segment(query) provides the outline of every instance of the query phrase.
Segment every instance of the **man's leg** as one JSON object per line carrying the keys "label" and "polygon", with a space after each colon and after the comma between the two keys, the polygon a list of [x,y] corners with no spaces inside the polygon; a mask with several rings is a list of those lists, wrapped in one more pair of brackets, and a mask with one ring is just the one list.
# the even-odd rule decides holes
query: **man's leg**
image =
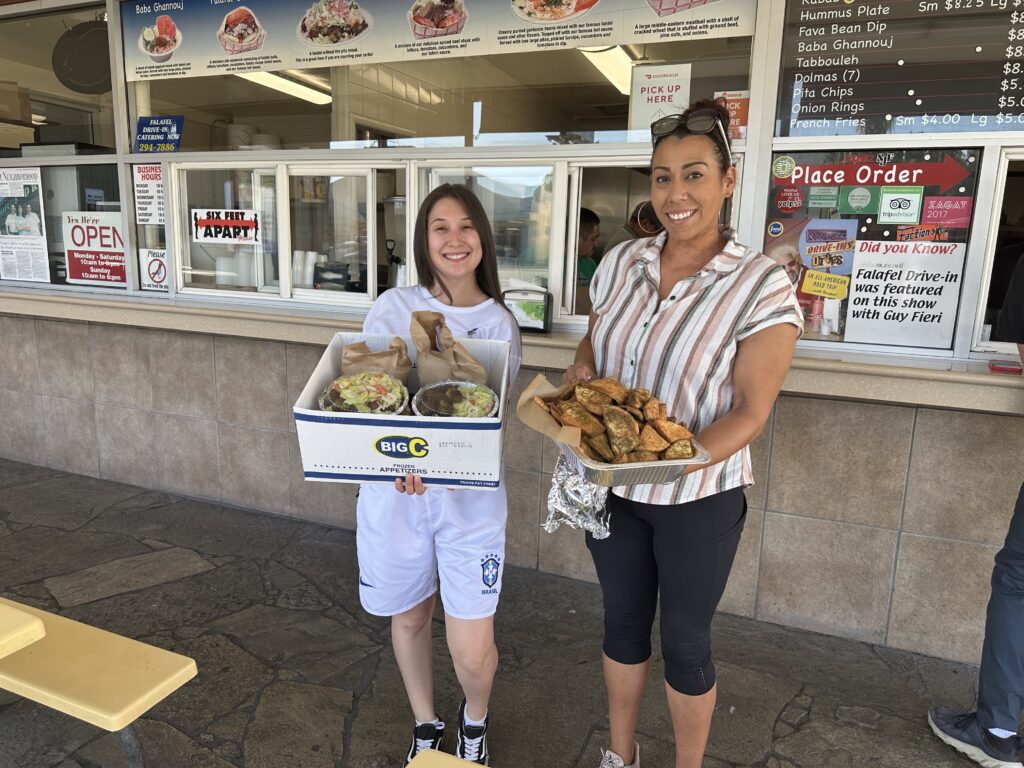
{"label": "man's leg", "polygon": [[992,577],[992,591],[987,611],[985,635],[979,681],[978,720],[982,728],[996,728],[1017,732],[1020,715],[1024,708],[1024,486],[1022,484],[1004,546],[997,555]]}

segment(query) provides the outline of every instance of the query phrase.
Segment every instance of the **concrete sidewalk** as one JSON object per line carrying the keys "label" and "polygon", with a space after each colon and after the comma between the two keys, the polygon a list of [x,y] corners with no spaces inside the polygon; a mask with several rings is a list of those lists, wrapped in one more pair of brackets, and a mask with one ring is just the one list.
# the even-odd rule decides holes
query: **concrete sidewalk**
{"label": "concrete sidewalk", "polygon": [[[200,675],[138,722],[148,765],[163,768],[316,768],[323,767],[388,768],[401,765],[412,722],[389,642],[388,623],[362,612],[358,599],[354,533],[181,498],[111,482],[0,460],[0,591],[1,595],[195,657]],[[720,614],[714,630],[719,696],[705,767],[936,768],[973,765],[933,738],[924,719],[930,704],[969,707],[975,694],[976,668]],[[597,586],[510,566],[496,622],[501,659],[491,710],[491,764],[498,767],[595,768],[608,733],[600,664],[601,613]],[[120,768],[126,765],[116,737],[0,691],[0,768]],[[644,768],[670,768],[673,749],[658,660],[642,707],[640,740]],[[440,615],[435,623],[438,714],[451,721],[461,698],[444,646]]]}

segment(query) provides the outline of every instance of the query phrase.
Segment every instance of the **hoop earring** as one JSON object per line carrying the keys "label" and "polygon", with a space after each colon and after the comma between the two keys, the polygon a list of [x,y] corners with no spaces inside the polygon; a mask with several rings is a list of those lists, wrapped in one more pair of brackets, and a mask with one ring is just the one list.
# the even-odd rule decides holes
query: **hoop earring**
{"label": "hoop earring", "polygon": [[[656,234],[661,231],[661,227],[650,230],[644,227],[642,218],[640,214],[643,210],[643,206],[638,212],[636,224],[638,228],[646,235],[651,236]],[[644,204],[651,206],[651,214],[654,216],[653,206],[649,200]]]}

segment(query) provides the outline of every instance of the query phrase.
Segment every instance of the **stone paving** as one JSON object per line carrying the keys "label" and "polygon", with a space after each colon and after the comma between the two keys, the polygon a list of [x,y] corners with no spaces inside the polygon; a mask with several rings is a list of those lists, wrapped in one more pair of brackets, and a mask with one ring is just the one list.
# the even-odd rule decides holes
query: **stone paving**
{"label": "stone paving", "polygon": [[[389,642],[388,623],[363,612],[358,603],[354,533],[192,500],[106,481],[0,460],[0,594],[196,658],[200,675],[137,722],[148,765],[163,768],[380,768],[400,766],[412,722]],[[967,706],[974,697],[976,668],[721,614],[713,627],[720,691],[705,766],[712,768],[909,768],[973,766],[936,740],[923,718],[929,704]],[[608,741],[600,664],[600,598],[597,586],[528,570],[508,568],[497,623],[500,664],[492,703],[491,762],[496,767],[597,768],[599,747]],[[0,768],[122,768],[127,765],[115,736],[0,691]],[[671,732],[657,662],[641,712],[642,757],[645,768],[672,766]],[[460,695],[443,643],[441,615],[435,621],[437,699],[442,717],[454,718]]]}

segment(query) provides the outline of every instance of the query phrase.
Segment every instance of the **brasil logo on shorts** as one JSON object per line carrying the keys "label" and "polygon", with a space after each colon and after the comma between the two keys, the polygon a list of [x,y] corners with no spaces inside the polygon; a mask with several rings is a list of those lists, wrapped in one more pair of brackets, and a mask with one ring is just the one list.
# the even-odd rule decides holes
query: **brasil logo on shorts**
{"label": "brasil logo on shorts", "polygon": [[380,437],[374,444],[375,449],[380,453],[391,458],[398,459],[421,458],[427,456],[429,449],[427,441],[420,437],[411,437],[396,435]]}
{"label": "brasil logo on shorts", "polygon": [[483,583],[486,587],[491,588],[497,583],[499,570],[499,562],[496,555],[489,555],[481,561],[482,575],[482,579]]}

